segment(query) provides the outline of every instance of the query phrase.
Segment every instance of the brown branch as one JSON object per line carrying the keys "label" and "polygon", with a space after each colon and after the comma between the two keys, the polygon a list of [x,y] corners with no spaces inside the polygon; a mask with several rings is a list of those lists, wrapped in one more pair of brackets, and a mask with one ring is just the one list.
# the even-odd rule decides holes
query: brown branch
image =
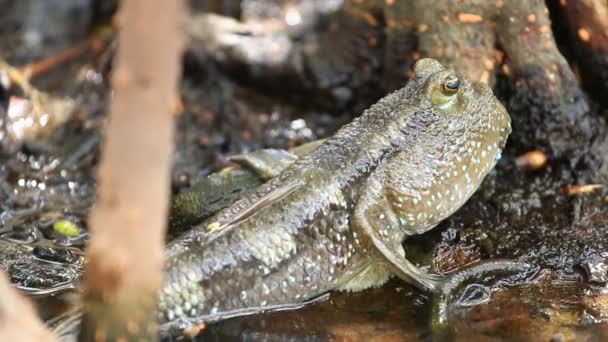
{"label": "brown branch", "polygon": [[36,312],[32,304],[15,289],[10,286],[5,274],[0,271],[0,341],[56,341],[56,339],[39,320]]}
{"label": "brown branch", "polygon": [[169,194],[169,185],[174,122],[172,113],[180,69],[180,58],[183,44],[182,23],[185,17],[184,1],[148,0],[127,0],[122,3],[121,16],[123,24],[119,37],[119,45],[113,81],[116,96],[111,106],[109,123],[98,176],[99,183],[96,206],[90,220],[92,235],[85,275],[84,322],[80,340],[157,340],[156,299],[162,276],[163,246]]}
{"label": "brown branch", "polygon": [[90,51],[101,51],[106,43],[102,37],[98,35],[94,35],[81,43],[65,50],[56,55],[22,66],[20,66],[18,70],[30,79],[40,76],[68,62],[77,58]]}

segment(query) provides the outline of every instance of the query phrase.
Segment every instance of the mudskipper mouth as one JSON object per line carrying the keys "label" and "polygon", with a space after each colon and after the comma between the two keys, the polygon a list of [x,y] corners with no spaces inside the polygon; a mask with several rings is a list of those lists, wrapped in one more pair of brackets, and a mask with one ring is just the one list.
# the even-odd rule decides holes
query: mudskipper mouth
{"label": "mudskipper mouth", "polygon": [[498,143],[498,147],[502,150],[504,150],[506,146],[507,140],[507,138],[505,138],[501,137]]}

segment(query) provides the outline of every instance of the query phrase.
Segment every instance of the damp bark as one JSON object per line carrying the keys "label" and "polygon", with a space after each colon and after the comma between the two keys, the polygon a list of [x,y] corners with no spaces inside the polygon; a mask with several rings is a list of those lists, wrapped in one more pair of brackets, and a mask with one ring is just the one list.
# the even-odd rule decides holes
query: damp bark
{"label": "damp bark", "polygon": [[119,47],[112,79],[115,96],[110,109],[110,118],[98,173],[97,205],[91,215],[91,230],[94,237],[89,248],[85,276],[84,323],[79,340],[156,340],[157,336],[155,306],[162,274],[164,234],[170,186],[170,172],[174,123],[173,122],[182,47],[181,23],[185,15],[184,1],[130,0],[122,3],[121,20],[124,24],[119,37]]}
{"label": "damp bark", "polygon": [[0,340],[5,341],[56,341],[55,337],[51,334],[38,318],[35,310],[31,303],[14,289],[10,286],[7,278],[4,273],[0,273]]}

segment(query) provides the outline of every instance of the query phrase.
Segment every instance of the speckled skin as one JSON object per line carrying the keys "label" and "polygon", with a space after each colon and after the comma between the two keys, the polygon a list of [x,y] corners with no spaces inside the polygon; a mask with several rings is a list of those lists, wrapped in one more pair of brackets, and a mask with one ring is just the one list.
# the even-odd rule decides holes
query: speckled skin
{"label": "speckled skin", "polygon": [[495,164],[511,130],[508,114],[486,85],[459,77],[460,85],[454,94],[447,96],[443,86],[453,73],[446,70],[435,60],[422,59],[415,65],[416,74],[405,87],[385,97],[306,156],[296,161],[279,175],[170,244],[167,257],[167,275],[160,302],[161,326],[163,330],[184,329],[202,321],[211,321],[245,313],[294,305],[334,289],[357,290],[381,284],[393,274],[425,290],[435,290],[437,279],[420,271],[403,257],[401,243],[406,236],[421,233],[432,228],[464,204]]}

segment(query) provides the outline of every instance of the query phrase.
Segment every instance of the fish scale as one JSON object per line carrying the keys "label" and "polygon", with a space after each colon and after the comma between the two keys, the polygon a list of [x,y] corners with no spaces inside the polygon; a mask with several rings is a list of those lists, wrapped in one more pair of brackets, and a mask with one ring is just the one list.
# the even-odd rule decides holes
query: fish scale
{"label": "fish scale", "polygon": [[[330,290],[359,290],[382,284],[393,274],[423,289],[432,290],[436,288],[436,278],[421,271],[405,259],[401,243],[409,235],[422,233],[432,228],[463,205],[494,166],[511,128],[509,116],[487,86],[458,76],[431,59],[422,59],[415,65],[416,76],[403,88],[385,97],[318,147],[253,192],[172,242],[167,253],[167,274],[160,301],[160,318],[162,331],[180,331],[195,324],[271,309],[295,307]],[[460,81],[445,88],[446,82]]]}

